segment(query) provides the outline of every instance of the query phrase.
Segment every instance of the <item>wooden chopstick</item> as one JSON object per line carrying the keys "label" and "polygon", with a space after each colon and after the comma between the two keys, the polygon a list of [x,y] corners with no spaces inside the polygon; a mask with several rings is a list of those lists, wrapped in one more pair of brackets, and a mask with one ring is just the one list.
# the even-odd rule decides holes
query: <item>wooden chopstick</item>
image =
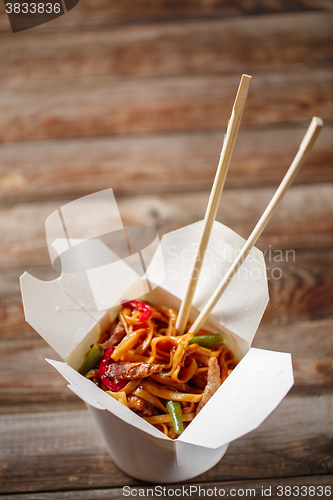
{"label": "wooden chopstick", "polygon": [[305,159],[310,152],[323,126],[323,121],[319,117],[314,117],[311,122],[294,159],[286,174],[269,204],[246,242],[235,260],[226,274],[218,287],[188,331],[194,334],[200,329],[223,294],[262,233],[297,174]]}
{"label": "wooden chopstick", "polygon": [[243,74],[239,86],[233,107],[226,134],[224,140],[218,166],[210,196],[198,245],[194,259],[190,277],[180,309],[176,325],[178,335],[183,335],[187,324],[192,303],[208,243],[220,200],[238,132],[248,93],[251,77]]}

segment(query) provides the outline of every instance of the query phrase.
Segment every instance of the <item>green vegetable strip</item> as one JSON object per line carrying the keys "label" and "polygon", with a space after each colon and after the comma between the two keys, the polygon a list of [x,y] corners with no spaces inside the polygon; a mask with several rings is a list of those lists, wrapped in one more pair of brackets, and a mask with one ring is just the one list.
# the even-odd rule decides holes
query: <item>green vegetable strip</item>
{"label": "green vegetable strip", "polygon": [[94,344],[90,350],[84,363],[80,371],[81,374],[84,375],[96,367],[101,360],[104,354],[104,350],[101,348],[100,344]]}
{"label": "green vegetable strip", "polygon": [[189,342],[189,344],[193,344],[195,343],[203,347],[211,349],[212,348],[224,345],[226,343],[226,339],[219,334],[206,334],[208,335],[204,335],[194,336]]}
{"label": "green vegetable strip", "polygon": [[174,428],[175,431],[178,435],[182,433],[184,429],[183,427],[182,414],[182,407],[180,402],[168,400],[165,405],[168,411],[171,416]]}

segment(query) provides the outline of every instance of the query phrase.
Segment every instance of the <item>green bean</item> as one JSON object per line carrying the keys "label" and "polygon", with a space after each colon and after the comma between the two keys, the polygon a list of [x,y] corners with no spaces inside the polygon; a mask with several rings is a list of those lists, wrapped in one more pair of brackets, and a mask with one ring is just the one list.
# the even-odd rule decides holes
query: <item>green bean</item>
{"label": "green bean", "polygon": [[82,367],[81,366],[80,372],[82,375],[86,375],[90,370],[94,369],[101,360],[104,354],[104,351],[100,345],[101,344],[94,344],[91,348]]}
{"label": "green bean", "polygon": [[199,346],[211,349],[212,348],[224,345],[226,343],[226,339],[222,336],[219,334],[205,334],[207,335],[202,335],[194,336],[189,342],[189,344],[198,344]]}
{"label": "green bean", "polygon": [[176,401],[168,400],[165,405],[168,411],[171,416],[175,433],[179,435],[183,432],[184,428],[183,429],[182,412],[182,408],[181,403]]}

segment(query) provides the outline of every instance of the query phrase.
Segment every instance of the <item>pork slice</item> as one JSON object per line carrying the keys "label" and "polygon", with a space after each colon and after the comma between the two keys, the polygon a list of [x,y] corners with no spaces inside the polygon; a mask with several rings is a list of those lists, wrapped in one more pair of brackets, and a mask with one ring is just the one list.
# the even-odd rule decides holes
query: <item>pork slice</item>
{"label": "pork slice", "polygon": [[164,366],[162,364],[144,363],[121,362],[119,363],[114,363],[110,364],[105,374],[108,378],[113,379],[129,379],[142,378],[147,377],[153,373],[158,373],[162,371]]}
{"label": "pork slice", "polygon": [[105,350],[112,346],[117,344],[123,339],[126,334],[126,332],[124,328],[122,323],[119,321],[117,325],[115,327],[110,337],[107,341],[102,344],[102,348]]}
{"label": "pork slice", "polygon": [[135,412],[138,412],[144,416],[151,416],[153,412],[153,406],[142,398],[134,395],[129,395],[127,398],[128,404],[130,409]]}
{"label": "pork slice", "polygon": [[220,368],[216,357],[212,357],[209,361],[208,371],[207,378],[207,383],[203,393],[202,398],[197,407],[196,414],[200,411],[216,391],[220,387],[221,383]]}

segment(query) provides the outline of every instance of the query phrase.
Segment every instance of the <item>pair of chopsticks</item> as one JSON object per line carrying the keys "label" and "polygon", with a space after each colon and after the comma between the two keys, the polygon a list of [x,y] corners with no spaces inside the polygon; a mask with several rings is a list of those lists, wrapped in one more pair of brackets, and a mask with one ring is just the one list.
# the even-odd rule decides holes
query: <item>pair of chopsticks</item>
{"label": "pair of chopsticks", "polygon": [[[245,105],[251,79],[249,75],[242,75],[242,77],[235,100],[224,141],[218,166],[208,204],[201,233],[185,295],[181,305],[176,325],[178,335],[182,335],[185,331],[204,258],[223,189],[231,158]],[[259,238],[297,174],[304,161],[310,152],[323,126],[323,120],[317,117],[313,117],[296,155],[281,183],[248,239],[216,290],[190,328],[189,333],[196,334],[205,322]]]}

